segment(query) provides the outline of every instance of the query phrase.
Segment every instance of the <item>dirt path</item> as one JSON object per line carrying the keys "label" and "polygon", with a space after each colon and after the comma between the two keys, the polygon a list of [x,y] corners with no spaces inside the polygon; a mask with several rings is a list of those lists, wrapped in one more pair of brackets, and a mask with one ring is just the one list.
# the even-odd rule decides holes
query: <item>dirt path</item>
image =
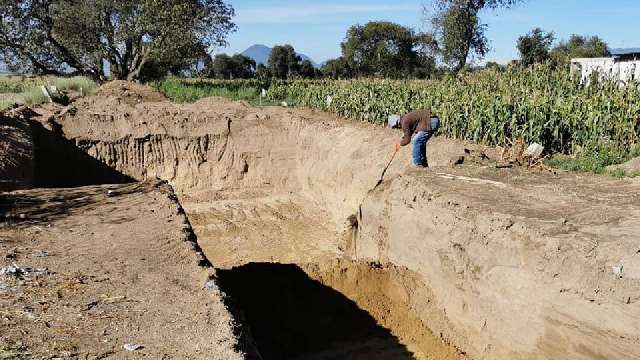
{"label": "dirt path", "polygon": [[[66,358],[81,359],[239,359],[243,357],[233,349],[236,343],[231,320],[215,285],[210,289],[205,288],[210,270],[198,265],[198,257],[189,240],[189,228],[180,212],[171,188],[161,183],[103,186],[54,190],[33,190],[0,194],[1,217],[9,220],[0,224],[0,268],[19,266],[18,273],[0,275],[0,330],[2,347],[0,359],[12,353],[34,359]],[[136,351],[125,351],[124,344],[140,343],[145,347]]]}

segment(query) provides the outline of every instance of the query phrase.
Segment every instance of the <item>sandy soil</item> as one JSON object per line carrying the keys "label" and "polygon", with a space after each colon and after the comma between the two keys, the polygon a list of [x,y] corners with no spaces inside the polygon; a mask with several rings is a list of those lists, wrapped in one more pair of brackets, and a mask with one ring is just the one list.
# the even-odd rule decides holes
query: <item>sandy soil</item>
{"label": "sandy soil", "polygon": [[[0,268],[19,266],[18,274],[0,274],[0,359],[13,352],[31,359],[102,359],[106,358],[123,359],[141,358],[164,359],[237,359],[244,358],[233,349],[236,344],[232,321],[214,284],[205,289],[211,270],[198,265],[199,258],[190,241],[190,229],[170,187],[161,183],[102,186],[53,190],[32,190],[0,194],[0,214],[6,221],[0,223]],[[124,344],[140,343],[145,347],[136,351],[125,351]]]}
{"label": "sandy soil", "polygon": [[[69,168],[44,183],[68,183],[67,173],[81,185],[96,183],[106,176],[111,181],[165,179],[174,187],[206,255],[218,269],[220,288],[228,294],[234,315],[243,325],[243,341],[264,358],[353,358],[406,359],[410,358],[541,359],[640,359],[640,260],[636,237],[640,230],[640,180],[494,168],[499,150],[441,138],[429,141],[429,170],[411,169],[409,149],[404,149],[391,165],[381,186],[375,187],[400,135],[397,131],[339,119],[309,110],[252,107],[246,104],[211,98],[187,106],[163,101],[144,101],[144,95],[130,95],[137,101],[126,101],[118,93],[77,100],[72,107],[44,115],[43,123],[90,157],[81,168]],[[464,148],[486,153],[487,159],[450,168],[450,160],[465,154]],[[334,329],[350,328],[338,318],[350,318],[364,330],[341,332]],[[37,145],[43,143],[40,130],[35,136]],[[64,162],[51,155],[48,164]]]}

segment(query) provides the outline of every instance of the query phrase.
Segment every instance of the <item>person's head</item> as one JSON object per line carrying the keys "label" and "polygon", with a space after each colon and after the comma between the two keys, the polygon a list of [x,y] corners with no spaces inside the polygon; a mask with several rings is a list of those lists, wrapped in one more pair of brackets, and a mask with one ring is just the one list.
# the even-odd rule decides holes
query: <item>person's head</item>
{"label": "person's head", "polygon": [[388,118],[388,127],[391,128],[398,128],[400,127],[401,117],[398,115],[397,115],[393,114],[395,115],[390,115]]}

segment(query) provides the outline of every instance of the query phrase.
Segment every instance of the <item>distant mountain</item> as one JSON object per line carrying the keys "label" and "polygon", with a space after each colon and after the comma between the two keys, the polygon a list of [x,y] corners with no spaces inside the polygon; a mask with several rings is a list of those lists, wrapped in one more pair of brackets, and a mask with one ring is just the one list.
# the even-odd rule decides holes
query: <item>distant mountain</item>
{"label": "distant mountain", "polygon": [[[242,54],[256,61],[256,64],[266,64],[271,54],[272,48],[260,44],[256,44],[243,51]],[[308,56],[300,53],[298,53],[302,60],[310,60],[314,67],[318,68],[319,66],[315,61]]]}

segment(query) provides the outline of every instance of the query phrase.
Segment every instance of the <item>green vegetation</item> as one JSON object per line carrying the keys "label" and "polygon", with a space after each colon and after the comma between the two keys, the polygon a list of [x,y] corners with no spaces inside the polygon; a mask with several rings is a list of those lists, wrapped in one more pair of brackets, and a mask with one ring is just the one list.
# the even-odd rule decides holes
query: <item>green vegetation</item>
{"label": "green vegetation", "polygon": [[94,94],[97,89],[97,84],[92,80],[85,77],[78,76],[74,77],[69,78],[63,77],[54,78],[51,84],[61,91],[75,91],[80,92],[82,91],[83,95],[90,95]]}
{"label": "green vegetation", "polygon": [[54,86],[60,91],[64,92],[71,91],[82,92],[83,95],[90,95],[96,92],[97,86],[95,82],[88,78],[79,76],[66,78],[62,77],[23,77],[14,76],[10,77],[0,77],[0,110],[5,109],[17,103],[31,106],[41,104],[48,100],[41,89],[41,85]]}
{"label": "green vegetation", "polygon": [[[0,60],[8,65],[10,69],[42,74],[66,75],[70,72],[97,80],[106,80],[109,75],[115,79],[137,80],[151,75],[162,76],[168,72],[179,73],[208,56],[207,48],[225,45],[227,35],[236,29],[232,19],[234,15],[233,7],[220,0],[133,0],[123,1],[103,0],[81,1],[55,0],[0,0]],[[105,61],[109,62],[110,74],[106,73]]]}
{"label": "green vegetation", "polygon": [[520,137],[527,143],[537,142],[543,145],[548,153],[571,155],[573,157],[555,157],[550,164],[573,170],[600,172],[608,165],[621,162],[634,155],[640,132],[640,88],[634,84],[624,88],[609,83],[586,87],[580,85],[567,71],[546,64],[526,69],[511,67],[503,71],[487,70],[481,72],[465,73],[435,81],[363,79],[350,81],[338,80],[273,80],[268,82],[256,80],[221,81],[211,80],[173,80],[160,84],[159,89],[178,101],[193,101],[205,96],[230,94],[232,98],[241,98],[254,102],[261,88],[267,89],[266,100],[276,103],[286,100],[289,104],[325,110],[348,118],[382,124],[390,114],[401,114],[416,109],[429,108],[441,116],[443,123],[440,132],[445,135],[491,145],[507,146]]}
{"label": "green vegetation", "polygon": [[19,93],[23,92],[33,87],[43,85],[46,81],[47,77],[38,77],[16,76],[9,75],[0,77],[0,94]]}
{"label": "green vegetation", "polygon": [[626,173],[623,169],[607,170],[607,166],[623,163],[632,159],[640,155],[640,146],[635,145],[628,152],[616,146],[605,146],[583,150],[572,155],[558,154],[545,162],[547,165],[569,171],[584,172],[588,172],[600,174],[607,174],[618,177],[631,176],[636,176],[640,175],[636,173]]}
{"label": "green vegetation", "polygon": [[22,355],[25,355],[24,351],[22,351],[22,345],[18,345],[0,344],[0,360],[5,360],[16,359],[21,358]]}
{"label": "green vegetation", "polygon": [[176,78],[172,78],[152,85],[172,100],[179,103],[190,103],[206,97],[217,96],[229,98],[233,100],[242,100],[247,101],[253,105],[274,105],[277,103],[272,100],[260,99],[261,89],[261,83],[255,80],[187,80]]}

